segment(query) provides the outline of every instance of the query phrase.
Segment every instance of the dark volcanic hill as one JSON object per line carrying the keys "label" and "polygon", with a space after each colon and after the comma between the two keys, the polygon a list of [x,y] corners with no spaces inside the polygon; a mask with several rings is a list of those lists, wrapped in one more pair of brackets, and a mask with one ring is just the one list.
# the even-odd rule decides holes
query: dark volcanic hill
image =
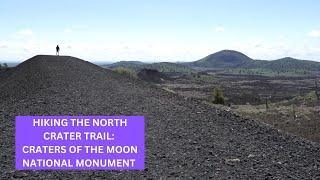
{"label": "dark volcanic hill", "polygon": [[140,79],[148,82],[161,83],[164,79],[168,79],[168,77],[164,74],[155,69],[141,69],[137,74],[137,75]]}
{"label": "dark volcanic hill", "polygon": [[191,67],[214,68],[261,68],[268,69],[274,71],[300,70],[305,71],[320,71],[320,62],[311,61],[307,60],[301,60],[288,57],[276,60],[254,60],[243,54],[243,53],[232,50],[223,50],[205,57],[197,61],[189,63],[184,63]]}
{"label": "dark volcanic hill", "polygon": [[306,60],[302,60],[296,59],[290,57],[286,57],[281,59],[270,61],[265,61],[262,65],[261,63],[261,67],[277,70],[286,69],[300,69],[312,71],[320,71],[320,63],[318,62]]}
{"label": "dark volcanic hill", "polygon": [[[129,78],[76,58],[65,56],[36,56],[15,67],[8,77],[0,77],[0,134],[0,179],[22,178],[27,179],[143,179],[151,178],[156,179],[181,178],[212,179],[290,179],[316,179],[320,177],[320,145],[308,141],[284,134],[264,124],[251,120],[241,118],[192,99],[187,99],[160,89],[142,81]],[[146,167],[145,171],[16,171],[14,167],[15,155],[14,137],[15,132],[14,119],[18,115],[144,115],[146,119]]]}
{"label": "dark volcanic hill", "polygon": [[202,59],[199,60],[194,62],[193,63],[194,66],[205,67],[217,68],[228,67],[228,68],[241,67],[245,66],[251,63],[252,63],[253,60],[244,54],[237,51],[229,50],[223,50],[207,56]]}

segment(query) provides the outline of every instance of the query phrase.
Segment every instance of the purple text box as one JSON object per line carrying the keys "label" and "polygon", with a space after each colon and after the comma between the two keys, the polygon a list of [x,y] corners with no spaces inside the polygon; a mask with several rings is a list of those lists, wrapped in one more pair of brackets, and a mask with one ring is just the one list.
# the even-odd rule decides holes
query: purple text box
{"label": "purple text box", "polygon": [[144,116],[16,116],[16,169],[21,170],[125,170],[140,170],[144,169]]}

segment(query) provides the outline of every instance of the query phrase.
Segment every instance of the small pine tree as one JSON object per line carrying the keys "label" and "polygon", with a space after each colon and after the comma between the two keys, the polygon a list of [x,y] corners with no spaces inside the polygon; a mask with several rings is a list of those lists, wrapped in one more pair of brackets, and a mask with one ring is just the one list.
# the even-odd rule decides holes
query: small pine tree
{"label": "small pine tree", "polygon": [[3,65],[6,69],[8,67],[7,63],[4,63]]}
{"label": "small pine tree", "polygon": [[219,88],[215,88],[213,92],[213,99],[214,97],[213,103],[218,104],[225,104],[225,100],[222,90]]}

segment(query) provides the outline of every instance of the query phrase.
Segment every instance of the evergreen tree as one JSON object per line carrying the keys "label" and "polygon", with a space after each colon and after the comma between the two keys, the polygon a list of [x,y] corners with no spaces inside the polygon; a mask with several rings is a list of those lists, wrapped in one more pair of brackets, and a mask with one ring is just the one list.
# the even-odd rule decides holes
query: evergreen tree
{"label": "evergreen tree", "polygon": [[215,88],[213,92],[213,99],[214,97],[213,103],[218,104],[225,104],[225,100],[222,90],[219,88]]}

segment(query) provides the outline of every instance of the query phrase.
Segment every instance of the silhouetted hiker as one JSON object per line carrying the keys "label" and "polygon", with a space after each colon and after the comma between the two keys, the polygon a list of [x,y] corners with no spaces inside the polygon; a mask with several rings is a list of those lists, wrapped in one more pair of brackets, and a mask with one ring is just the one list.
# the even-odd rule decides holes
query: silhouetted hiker
{"label": "silhouetted hiker", "polygon": [[60,49],[58,44],[56,47],[56,55],[59,56],[59,51]]}

